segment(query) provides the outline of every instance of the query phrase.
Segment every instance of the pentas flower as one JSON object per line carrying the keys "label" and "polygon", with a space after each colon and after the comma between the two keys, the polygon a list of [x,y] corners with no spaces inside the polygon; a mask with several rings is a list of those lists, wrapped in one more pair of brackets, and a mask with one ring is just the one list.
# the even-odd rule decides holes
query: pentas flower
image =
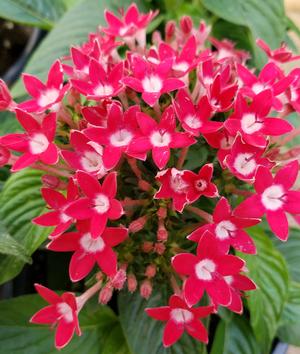
{"label": "pentas flower", "polygon": [[297,161],[293,161],[280,169],[273,178],[272,175],[268,168],[261,166],[258,169],[255,178],[254,186],[257,193],[246,199],[236,208],[235,213],[236,217],[244,217],[253,218],[262,217],[265,213],[271,229],[278,238],[283,241],[286,241],[288,237],[288,221],[286,216],[286,212],[293,214],[300,214],[300,192],[298,191],[290,190],[296,181],[299,169],[299,165]]}
{"label": "pentas flower", "polygon": [[256,39],[256,44],[265,52],[268,57],[270,61],[272,61],[280,63],[284,63],[300,59],[300,56],[294,56],[292,51],[288,48],[286,43],[282,43],[280,47],[274,50],[270,50],[272,49],[261,39]]}
{"label": "pentas flower", "polygon": [[15,103],[13,101],[11,95],[7,86],[5,82],[1,79],[0,80],[0,111],[8,110],[12,108],[12,105],[13,107]]}
{"label": "pentas flower", "polygon": [[104,166],[103,161],[103,150],[102,146],[96,144],[92,144],[90,140],[82,133],[79,131],[71,131],[70,142],[75,151],[67,150],[62,150],[61,154],[64,160],[75,170],[82,170],[89,173],[94,175],[100,178],[104,176],[107,172],[107,170]]}
{"label": "pentas flower", "polygon": [[107,227],[96,237],[92,236],[90,230],[90,226],[88,222],[78,222],[77,224],[78,232],[71,232],[65,233],[51,241],[47,246],[47,249],[58,252],[74,252],[70,260],[69,271],[70,279],[74,282],[79,281],[87,276],[91,271],[96,263],[105,274],[109,276],[114,276],[117,271],[117,256],[111,248],[116,246],[125,240],[128,234],[128,230],[123,227]]}
{"label": "pentas flower", "polygon": [[179,295],[172,295],[169,300],[169,305],[155,308],[146,308],[146,313],[153,318],[160,321],[166,321],[166,325],[163,334],[163,343],[164,347],[168,347],[177,342],[185,331],[191,336],[197,340],[208,344],[208,336],[207,331],[200,319],[206,317],[214,311],[214,306],[209,306],[194,308],[189,307],[185,301]]}
{"label": "pentas flower", "polygon": [[241,50],[236,49],[235,46],[234,42],[231,41],[227,39],[219,40],[213,37],[210,37],[209,40],[212,44],[217,50],[215,53],[216,59],[220,62],[230,59],[233,59],[241,63],[245,62],[250,57],[248,52]]}
{"label": "pentas flower", "polygon": [[84,53],[81,49],[81,48],[72,47],[70,51],[71,53],[71,57],[73,64],[73,66],[65,64],[62,65],[64,72],[69,76],[73,78],[83,79],[83,80],[87,78],[89,74],[89,70],[90,56]]}
{"label": "pentas flower", "polygon": [[290,132],[293,128],[289,122],[280,118],[272,118],[267,116],[272,106],[272,94],[271,90],[265,90],[254,97],[252,103],[248,105],[247,100],[239,94],[237,97],[233,114],[226,120],[224,124],[229,133],[233,135],[240,133],[243,140],[249,144],[258,147],[263,148],[267,145],[266,135],[277,136]]}
{"label": "pentas flower", "polygon": [[179,90],[173,105],[177,116],[184,130],[195,136],[199,136],[201,132],[202,133],[212,133],[218,130],[223,126],[223,122],[211,121],[210,118],[212,117],[213,113],[212,109],[207,97],[205,95],[201,98],[195,107],[194,104],[187,92],[183,89]]}
{"label": "pentas flower", "polygon": [[77,199],[78,195],[78,189],[74,182],[72,178],[70,178],[67,188],[67,192],[66,196],[59,192],[51,188],[42,188],[41,191],[43,197],[47,204],[47,205],[53,210],[49,212],[35,218],[31,221],[37,225],[46,226],[55,226],[55,229],[49,234],[53,237],[56,237],[68,229],[74,221],[72,217],[66,213],[66,209],[73,201]]}
{"label": "pentas flower", "polygon": [[169,78],[169,75],[172,69],[172,64],[173,60],[171,58],[160,63],[156,66],[140,57],[139,55],[133,55],[130,59],[130,66],[133,76],[130,76],[123,78],[122,82],[135,91],[142,93],[142,97],[145,102],[152,107],[156,104],[162,94],[177,90],[185,86],[184,82],[176,78]]}
{"label": "pentas flower", "polygon": [[112,97],[118,95],[122,91],[123,87],[121,80],[123,76],[123,62],[118,63],[111,69],[107,72],[103,67],[102,63],[99,62],[92,58],[89,65],[89,70],[88,81],[73,79],[70,80],[73,87],[89,99],[94,100],[99,100],[105,98]]}
{"label": "pentas flower", "polygon": [[266,153],[266,148],[261,148],[253,146],[243,142],[240,136],[237,136],[234,142],[224,160],[224,165],[230,170],[233,175],[241,180],[245,181],[250,182],[254,181],[256,172],[259,165],[271,168],[275,165],[267,158],[262,156]]}
{"label": "pentas flower", "polygon": [[49,303],[49,305],[41,309],[31,318],[30,322],[37,324],[45,324],[53,326],[57,326],[55,337],[55,346],[57,349],[61,349],[67,345],[71,340],[75,332],[80,337],[81,333],[78,320],[78,314],[79,310],[76,302],[76,298],[73,293],[67,292],[64,293],[60,296],[51,290],[39,284],[35,284],[35,287],[40,296]]}
{"label": "pentas flower", "polygon": [[97,179],[88,173],[79,170],[76,175],[79,186],[86,196],[75,201],[65,210],[67,214],[78,220],[90,220],[91,222],[90,229],[92,237],[97,238],[104,230],[108,220],[116,220],[120,218],[123,213],[123,209],[120,202],[114,198],[117,191],[117,176],[116,172],[112,172],[107,175],[101,185]]}
{"label": "pentas flower", "polygon": [[187,193],[187,199],[189,203],[193,203],[202,195],[209,198],[213,198],[218,196],[218,190],[215,184],[211,182],[213,174],[213,164],[207,164],[200,168],[198,174],[188,170],[185,170],[182,177],[183,181],[189,185]]}
{"label": "pentas flower", "polygon": [[24,85],[27,91],[33,98],[27,101],[23,102],[18,105],[19,108],[28,112],[42,113],[49,109],[57,111],[57,104],[61,102],[65,94],[69,88],[69,84],[63,85],[63,71],[62,66],[59,60],[56,60],[51,67],[48,74],[48,78],[45,84],[40,81],[37,77],[29,74],[23,74],[23,79]]}
{"label": "pentas flower", "polygon": [[[86,106],[81,108],[81,112],[83,116],[87,122],[88,123],[94,126],[106,127],[107,125],[107,114],[108,114],[107,110],[108,102],[104,100],[99,105],[95,106]],[[109,99],[109,104],[111,104],[111,102]]]}
{"label": "pentas flower", "polygon": [[186,253],[179,253],[172,258],[172,265],[176,272],[181,275],[187,276],[183,286],[183,295],[188,306],[194,306],[202,297],[205,290],[215,305],[229,306],[231,302],[231,293],[230,288],[224,277],[226,276],[239,274],[244,267],[245,263],[241,258],[232,255],[228,255],[220,251],[218,240],[209,232],[207,231],[199,241],[197,249],[197,255]]}
{"label": "pentas flower", "polygon": [[243,84],[240,89],[240,92],[249,97],[253,97],[263,91],[267,89],[272,90],[272,106],[279,111],[283,109],[283,105],[280,99],[275,97],[284,93],[291,83],[293,79],[290,75],[282,78],[282,72],[280,68],[274,63],[268,63],[262,69],[257,77],[249,70],[245,66],[238,64],[237,67],[237,71],[239,79],[242,80]]}
{"label": "pentas flower", "polygon": [[160,122],[158,123],[151,117],[144,113],[137,113],[137,120],[143,136],[133,139],[129,147],[130,153],[145,153],[150,150],[152,150],[152,157],[154,162],[159,169],[163,169],[169,161],[170,155],[170,148],[178,148],[187,147],[195,143],[195,139],[190,136],[189,134],[175,131],[176,127],[176,122],[173,108],[170,105],[163,113]]}
{"label": "pentas flower", "polygon": [[16,109],[16,117],[26,132],[23,134],[19,133],[13,134],[9,134],[0,138],[0,144],[11,150],[22,152],[23,154],[14,164],[11,171],[17,171],[29,166],[38,161],[51,165],[56,164],[58,160],[58,151],[56,146],[53,141],[55,137],[56,127],[56,113],[51,113],[44,117],[41,124],[32,116],[25,112],[19,109]]}
{"label": "pentas flower", "polygon": [[[106,169],[114,168],[118,163],[123,153],[131,154],[128,148],[132,140],[136,137],[141,135],[136,117],[138,112],[140,112],[140,106],[131,106],[124,114],[120,105],[116,103],[112,103],[109,109],[107,120],[107,127],[91,127],[84,130],[84,133],[87,137],[95,142],[104,146],[103,157],[103,162]],[[136,154],[139,159],[146,159],[146,153]]]}
{"label": "pentas flower", "polygon": [[248,217],[241,218],[235,217],[226,198],[222,197],[217,204],[213,213],[213,223],[202,226],[198,228],[189,235],[188,239],[198,243],[208,230],[215,237],[219,248],[222,252],[227,253],[231,246],[239,251],[250,254],[256,254],[256,248],[252,238],[242,229],[253,226],[259,223],[262,220],[255,218],[246,218]]}
{"label": "pentas flower", "polygon": [[243,303],[241,298],[243,295],[242,291],[247,291],[256,290],[256,284],[250,279],[244,275],[238,274],[230,276],[225,276],[224,278],[227,284],[229,285],[231,294],[231,301],[230,305],[227,306],[228,309],[236,313],[241,314],[243,313]]}
{"label": "pentas flower", "polygon": [[106,33],[111,36],[115,37],[119,37],[123,38],[127,42],[132,43],[132,38],[135,38],[138,42],[140,46],[144,47],[145,45],[146,28],[153,19],[158,13],[158,11],[150,11],[146,14],[140,13],[135,3],[132,3],[127,10],[125,14],[123,14],[121,20],[112,13],[106,9],[104,14],[108,25],[108,27],[101,29]]}

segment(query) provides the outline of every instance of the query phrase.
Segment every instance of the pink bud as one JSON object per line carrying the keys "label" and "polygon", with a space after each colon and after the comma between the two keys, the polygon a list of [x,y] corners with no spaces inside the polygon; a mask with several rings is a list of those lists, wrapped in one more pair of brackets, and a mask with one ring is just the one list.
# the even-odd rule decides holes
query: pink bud
{"label": "pink bud", "polygon": [[159,31],[154,31],[152,34],[152,43],[157,46],[159,46],[159,45],[162,41],[161,35]]}
{"label": "pink bud", "polygon": [[176,22],[172,20],[173,21],[168,21],[166,24],[165,29],[165,33],[166,41],[170,40],[174,35],[175,33],[176,26]]}
{"label": "pink bud", "polygon": [[135,233],[141,231],[144,227],[147,221],[147,216],[145,215],[133,221],[129,224],[129,231],[133,233]]}
{"label": "pink bud", "polygon": [[142,246],[142,248],[143,252],[148,253],[150,253],[153,249],[153,242],[147,241],[145,241]]}
{"label": "pink bud", "polygon": [[164,225],[164,221],[161,219],[159,222],[159,224],[157,232],[157,240],[160,241],[166,241],[168,238],[168,232],[165,227]]}
{"label": "pink bud", "polygon": [[103,304],[107,304],[111,299],[113,292],[113,286],[112,288],[111,284],[106,284],[101,290],[99,294],[99,298],[98,299],[99,303]]}
{"label": "pink bud", "polygon": [[190,16],[182,16],[180,20],[180,25],[181,29],[184,34],[189,34],[191,31],[193,27],[193,22]]}
{"label": "pink bud", "polygon": [[7,164],[9,160],[11,155],[9,150],[6,147],[0,146],[0,167],[1,167]]}
{"label": "pink bud", "polygon": [[167,209],[163,207],[160,207],[157,212],[158,218],[161,219],[165,219],[167,215]]}
{"label": "pink bud", "polygon": [[153,264],[149,264],[151,265],[148,265],[146,269],[145,274],[148,278],[152,278],[155,277],[156,273],[156,266]]}
{"label": "pink bud", "polygon": [[164,244],[160,242],[156,242],[158,243],[155,243],[154,248],[154,250],[157,254],[162,255],[165,251],[166,248]]}
{"label": "pink bud", "polygon": [[117,272],[111,280],[111,284],[113,288],[120,290],[124,287],[124,284],[126,280],[126,271],[123,269],[121,269],[117,271]]}
{"label": "pink bud", "polygon": [[141,190],[146,191],[150,191],[152,187],[151,188],[151,184],[146,181],[141,179],[140,181],[139,179],[138,185]]}
{"label": "pink bud", "polygon": [[132,293],[136,291],[137,285],[137,280],[134,274],[129,274],[127,278],[127,283],[128,291]]}
{"label": "pink bud", "polygon": [[4,81],[1,78],[0,80],[0,111],[7,110],[11,105],[13,101],[8,88]]}
{"label": "pink bud", "polygon": [[140,290],[140,295],[144,298],[148,300],[151,295],[152,291],[152,285],[150,280],[144,280],[141,285]]}

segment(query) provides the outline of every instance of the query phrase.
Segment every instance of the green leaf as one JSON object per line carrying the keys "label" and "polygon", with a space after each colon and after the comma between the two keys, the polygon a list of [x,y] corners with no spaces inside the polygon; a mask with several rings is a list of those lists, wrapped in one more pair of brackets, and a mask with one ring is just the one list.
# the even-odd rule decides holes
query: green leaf
{"label": "green leaf", "polygon": [[[121,6],[127,7],[131,2],[130,0],[126,0],[121,2],[117,0],[82,0],[64,14],[52,31],[48,34],[39,47],[34,53],[23,71],[38,76],[44,81],[51,65],[56,59],[69,54],[70,46],[80,44],[87,40],[90,32],[95,31],[100,24],[105,25],[104,14],[104,9],[109,9],[115,11]],[[23,95],[26,92],[20,79],[13,88],[12,92],[15,97]],[[137,1],[137,5],[142,9],[141,3]]]}
{"label": "green leaf", "polygon": [[[27,25],[30,25],[44,29],[51,29],[67,9],[68,2],[61,0],[6,0],[4,1],[0,1],[0,17],[16,22]],[[70,1],[71,5],[73,3]]]}
{"label": "green leaf", "polygon": [[[1,221],[6,228],[10,236],[14,238],[26,251],[27,255],[31,255],[41,244],[47,237],[51,228],[43,228],[32,224],[31,221],[36,216],[40,215],[45,206],[44,200],[42,198],[40,193],[42,172],[34,170],[27,169],[11,175],[5,184],[0,196],[0,217]],[[24,264],[24,260],[17,260],[13,255],[0,255],[0,284],[16,276],[21,270]]]}
{"label": "green leaf", "polygon": [[183,335],[180,341],[170,348],[164,348],[162,342],[162,335],[164,324],[149,317],[145,312],[145,307],[154,307],[166,305],[169,299],[164,294],[162,289],[160,289],[160,293],[154,293],[148,301],[144,300],[137,292],[133,294],[124,291],[119,294],[118,300],[120,321],[129,347],[132,354],[201,354],[206,352],[205,346],[201,343],[197,342],[186,334]]}
{"label": "green leaf", "polygon": [[258,289],[250,293],[247,300],[250,313],[251,325],[255,335],[264,350],[263,352],[268,352],[270,346],[278,328],[283,309],[288,296],[289,276],[287,266],[284,259],[280,253],[275,247],[267,235],[260,229],[260,228],[256,227],[250,229],[249,232],[256,244],[257,248],[257,255],[239,255],[246,260],[249,271],[249,276],[257,284]]}
{"label": "green leaf", "polygon": [[[253,43],[256,38],[261,38],[267,42],[272,48],[278,47],[285,37],[286,28],[284,6],[282,0],[263,0],[265,1],[257,0],[202,0],[202,4],[210,11],[219,17],[225,20],[235,24],[248,27],[252,33],[253,39]],[[255,52],[257,62],[261,63],[264,56],[258,48]]]}
{"label": "green leaf", "polygon": [[[37,295],[28,295],[8,300],[0,301],[0,348],[5,348],[5,354],[22,354],[26,353],[35,354],[53,354],[58,352],[54,347],[54,332],[49,330],[48,326],[30,324],[29,320],[32,315],[47,304]],[[79,316],[80,326],[83,333],[81,337],[74,336],[70,344],[59,352],[65,354],[129,354],[124,337],[122,334],[120,325],[116,316],[109,307],[93,303],[89,303],[84,307]],[[116,347],[123,350],[114,351]]]}
{"label": "green leaf", "polygon": [[207,159],[208,151],[206,146],[200,146],[196,144],[192,146],[189,149],[184,166],[184,169],[192,170],[195,169],[200,169],[201,166],[205,163]]}
{"label": "green leaf", "polygon": [[245,317],[241,317],[233,314],[229,320],[221,320],[218,325],[212,344],[212,348],[210,354],[262,354],[261,348],[257,342],[250,326]]}

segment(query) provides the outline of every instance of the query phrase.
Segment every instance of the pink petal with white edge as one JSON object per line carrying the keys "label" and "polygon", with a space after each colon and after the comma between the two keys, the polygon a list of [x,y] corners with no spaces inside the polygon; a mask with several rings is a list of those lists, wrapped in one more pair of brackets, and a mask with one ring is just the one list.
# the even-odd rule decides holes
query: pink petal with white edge
{"label": "pink petal with white edge", "polygon": [[97,253],[96,256],[96,260],[99,266],[103,272],[109,276],[114,276],[117,270],[117,257],[114,251],[109,247],[105,247],[102,252]]}
{"label": "pink petal with white edge", "polygon": [[169,319],[171,310],[169,306],[161,306],[163,307],[151,308],[146,308],[145,310],[148,316],[149,316],[157,320],[163,321],[167,321]]}
{"label": "pink petal with white edge", "polygon": [[60,321],[57,327],[55,337],[55,346],[57,349],[61,349],[67,345],[71,340],[73,336],[75,329],[74,323],[73,322],[69,323],[67,323],[64,321]]}
{"label": "pink petal with white edge", "polygon": [[70,279],[74,282],[80,281],[82,279],[88,275],[92,269],[95,263],[95,258],[90,254],[86,253],[82,251],[76,251],[72,256],[69,267],[69,271]]}
{"label": "pink petal with white edge", "polygon": [[269,223],[271,229],[278,238],[282,241],[286,241],[288,237],[289,230],[288,225],[288,221],[285,212],[281,210],[276,210],[278,211],[267,211],[267,215],[266,213],[268,223]]}
{"label": "pink petal with white edge", "polygon": [[172,259],[172,266],[175,270],[178,273],[184,275],[189,275],[194,273],[194,269],[197,262],[197,258],[195,255],[188,253],[182,253],[175,255]]}
{"label": "pink petal with white edge", "polygon": [[35,288],[41,297],[49,303],[51,304],[55,304],[61,301],[61,298],[53,291],[39,284],[34,284]]}
{"label": "pink petal with white edge", "polygon": [[185,325],[186,330],[190,336],[191,336],[197,340],[206,343],[208,343],[208,335],[207,331],[205,327],[200,320],[194,319],[192,322]]}
{"label": "pink petal with white edge", "polygon": [[265,212],[265,208],[263,206],[261,202],[261,196],[259,195],[253,195],[245,200],[235,208],[234,213],[235,216],[243,218],[259,218],[263,216]]}
{"label": "pink petal with white edge", "polygon": [[170,156],[170,151],[169,147],[153,147],[152,152],[153,161],[159,169],[163,169],[165,167],[169,160]]}
{"label": "pink petal with white edge", "polygon": [[286,165],[279,170],[276,174],[274,178],[274,183],[277,183],[283,185],[285,189],[290,189],[295,183],[298,175],[299,169],[299,164],[297,160],[295,160]]}
{"label": "pink petal with white edge", "polygon": [[163,335],[163,343],[164,347],[168,347],[172,345],[179,340],[182,335],[184,331],[184,324],[182,323],[174,323],[176,322],[170,319],[167,323],[164,330]]}

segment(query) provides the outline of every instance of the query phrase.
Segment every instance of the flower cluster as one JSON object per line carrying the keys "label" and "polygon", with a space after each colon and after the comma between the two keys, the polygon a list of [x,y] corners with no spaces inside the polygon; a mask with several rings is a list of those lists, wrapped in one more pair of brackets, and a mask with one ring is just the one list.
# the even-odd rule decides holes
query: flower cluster
{"label": "flower cluster", "polygon": [[167,347],[175,343],[185,331],[194,338],[207,343],[209,334],[200,319],[218,311],[219,305],[239,314],[243,313],[243,292],[256,289],[254,282],[248,277],[243,253],[256,254],[256,247],[247,228],[259,224],[264,214],[273,233],[284,242],[288,237],[287,213],[294,215],[296,220],[300,213],[300,191],[292,189],[298,174],[299,149],[284,146],[299,133],[286,118],[291,111],[300,112],[300,73],[298,68],[286,74],[281,64],[295,59],[285,46],[273,51],[260,39],[258,44],[268,56],[268,62],[258,75],[246,66],[249,54],[236,48],[230,41],[209,37],[210,28],[202,22],[196,28],[190,17],[184,16],[178,26],[173,22],[166,23],[164,35],[157,31],[153,32],[151,47],[146,44],[146,28],[158,12],[141,13],[134,3],[118,17],[109,11],[105,12],[107,26],[90,35],[87,43],[71,48],[69,56],[57,60],[50,69],[46,83],[29,74],[23,74],[24,84],[30,98],[22,103],[14,102],[4,82],[0,81],[0,109],[14,112],[25,133],[9,134],[0,138],[0,165],[11,164],[13,172],[29,167],[44,171],[42,195],[50,211],[32,220],[37,225],[53,227],[47,248],[56,252],[72,252],[69,268],[70,279],[75,282],[88,278],[96,283],[79,297],[69,292],[60,296],[40,285],[36,285],[37,291],[50,304],[32,317],[32,323],[57,324],[55,344],[57,348],[65,347],[75,332],[80,335],[78,315],[87,300],[98,291],[100,303],[108,303],[115,289],[121,290],[127,284],[128,291],[133,292],[139,287],[141,296],[147,299],[157,285],[168,283],[173,292],[167,306],[146,309],[147,314],[157,320],[166,322],[162,343]]}

